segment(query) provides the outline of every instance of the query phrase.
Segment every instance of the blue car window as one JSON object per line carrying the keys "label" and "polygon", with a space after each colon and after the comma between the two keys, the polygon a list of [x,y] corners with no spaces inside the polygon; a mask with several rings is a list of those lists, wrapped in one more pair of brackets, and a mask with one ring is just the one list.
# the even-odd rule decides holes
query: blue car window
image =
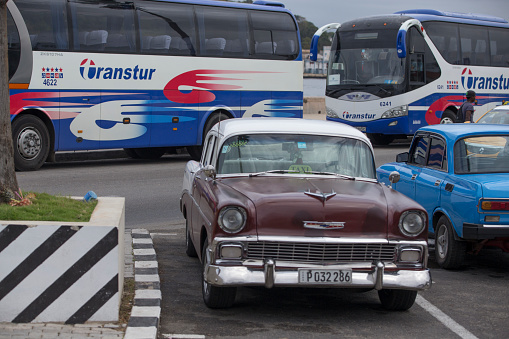
{"label": "blue car window", "polygon": [[427,163],[427,167],[438,169],[446,169],[445,152],[445,144],[443,140],[435,138],[432,138],[431,141],[430,149]]}
{"label": "blue car window", "polygon": [[417,137],[414,141],[410,158],[410,163],[423,166],[426,165],[426,156],[430,140],[429,137]]}

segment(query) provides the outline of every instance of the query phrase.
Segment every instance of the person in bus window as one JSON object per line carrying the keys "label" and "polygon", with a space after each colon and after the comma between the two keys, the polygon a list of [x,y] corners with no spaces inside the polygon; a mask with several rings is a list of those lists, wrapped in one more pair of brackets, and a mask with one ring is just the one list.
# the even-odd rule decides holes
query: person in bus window
{"label": "person in bus window", "polygon": [[474,110],[473,103],[475,102],[476,94],[473,90],[468,90],[466,94],[466,96],[467,100],[461,105],[458,111],[458,115],[457,120],[458,123],[471,122],[473,122]]}

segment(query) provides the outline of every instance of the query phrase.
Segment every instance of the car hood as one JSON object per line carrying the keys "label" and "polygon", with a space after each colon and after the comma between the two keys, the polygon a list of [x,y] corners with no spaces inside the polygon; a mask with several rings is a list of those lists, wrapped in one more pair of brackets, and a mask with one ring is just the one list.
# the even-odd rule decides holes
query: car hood
{"label": "car hood", "polygon": [[[347,180],[339,178],[274,176],[276,177],[259,176],[248,178],[233,178],[221,180],[222,182],[246,196],[254,203],[256,210],[256,226],[258,235],[276,235],[330,237],[337,237],[350,236],[375,238],[386,237],[387,233],[387,202],[382,188],[379,183],[359,180]],[[304,222],[311,222],[307,227]]]}
{"label": "car hood", "polygon": [[509,198],[509,173],[498,173],[493,174],[491,173],[489,174],[479,174],[473,175],[471,179],[479,183],[482,187],[483,192],[482,193],[484,198]]}

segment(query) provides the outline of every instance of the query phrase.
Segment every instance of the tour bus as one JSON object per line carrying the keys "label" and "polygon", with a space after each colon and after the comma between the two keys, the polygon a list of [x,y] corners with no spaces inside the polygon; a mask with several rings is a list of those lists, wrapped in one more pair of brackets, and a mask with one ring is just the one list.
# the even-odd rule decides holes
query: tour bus
{"label": "tour bus", "polygon": [[335,29],[328,67],[326,86],[327,119],[347,123],[366,133],[375,144],[388,144],[396,138],[412,135],[418,128],[431,124],[455,122],[458,108],[465,100],[466,90],[474,90],[476,94],[475,119],[509,98],[509,23],[504,19],[481,15],[454,13],[431,10],[409,10],[389,15],[362,18],[339,24],[329,24],[319,29],[313,37],[311,59],[316,60],[318,38],[325,30]]}
{"label": "tour bus", "polygon": [[36,170],[45,162],[54,160],[56,151],[68,151],[124,148],[129,156],[136,158],[157,158],[168,152],[185,147],[193,158],[200,158],[203,135],[218,121],[229,118],[267,116],[302,118],[303,99],[303,70],[299,30],[294,15],[280,3],[269,1],[256,1],[252,4],[244,4],[204,0],[146,1],[97,0],[16,0],[7,2],[7,8],[10,108],[15,154],[16,170]]}

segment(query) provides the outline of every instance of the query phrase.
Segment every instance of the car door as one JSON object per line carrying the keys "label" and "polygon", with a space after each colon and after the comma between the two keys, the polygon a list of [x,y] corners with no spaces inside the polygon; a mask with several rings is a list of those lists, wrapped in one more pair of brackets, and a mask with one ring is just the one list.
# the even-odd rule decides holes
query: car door
{"label": "car door", "polygon": [[399,171],[400,175],[400,181],[396,184],[395,189],[413,199],[416,200],[416,180],[426,162],[426,158],[430,140],[429,136],[425,134],[421,135],[416,135],[414,138],[410,149],[409,156],[406,166],[402,166]]}
{"label": "car door", "polygon": [[440,137],[432,134],[429,138],[429,145],[425,164],[415,178],[415,189],[417,193],[415,200],[421,204],[426,210],[428,214],[430,222],[429,225],[430,231],[433,232],[432,223],[432,216],[436,208],[440,206],[441,202],[441,190],[444,186],[444,181],[446,177],[447,173],[446,144],[444,140]]}
{"label": "car door", "polygon": [[206,220],[209,213],[204,212],[203,208],[207,209],[208,201],[211,193],[210,190],[210,186],[211,178],[207,177],[204,172],[204,168],[208,165],[212,165],[214,157],[216,142],[216,134],[212,132],[207,135],[207,139],[205,141],[199,170],[195,173],[192,188],[192,194],[194,201],[191,214],[192,222],[193,226],[190,235],[194,241],[199,241],[200,231],[201,225],[208,225],[212,220]]}

